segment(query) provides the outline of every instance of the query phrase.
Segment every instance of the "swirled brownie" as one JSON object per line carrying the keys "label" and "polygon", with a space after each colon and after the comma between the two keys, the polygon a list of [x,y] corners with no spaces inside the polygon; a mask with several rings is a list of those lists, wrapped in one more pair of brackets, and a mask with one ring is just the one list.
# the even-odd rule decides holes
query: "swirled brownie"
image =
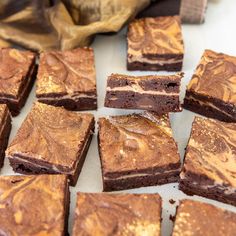
{"label": "swirled brownie", "polygon": [[184,101],[184,108],[203,115],[213,118],[228,122],[236,122],[236,57],[231,56],[221,53],[217,53],[213,51],[209,50],[205,50],[203,55],[189,84],[188,84],[186,93]]}
{"label": "swirled brownie", "polygon": [[70,51],[53,51],[45,52],[40,55],[39,69],[37,77],[36,90],[36,94],[38,101],[55,106],[62,106],[70,110],[89,110],[96,109],[97,107],[96,78],[94,60],[94,53],[92,48],[78,48]]}
{"label": "swirled brownie", "polygon": [[0,222],[0,235],[4,236],[17,235],[22,236],[45,235],[62,236],[67,235],[67,223],[69,207],[69,190],[67,178],[65,175],[50,175],[28,176],[21,176],[0,176],[0,215],[1,213]]}
{"label": "swirled brownie", "polygon": [[76,184],[76,183],[88,150],[92,138],[94,127],[94,118],[92,114],[80,113],[66,110],[60,107],[56,107],[36,102],[31,111],[26,118],[17,133],[15,137],[8,147],[6,153],[12,167],[15,172],[27,174],[67,174],[69,177],[71,186]]}
{"label": "swirled brownie", "polygon": [[36,56],[33,52],[27,51],[23,51],[15,49],[9,48],[1,48],[0,51],[0,103],[7,104],[10,111],[13,116],[18,115],[21,109],[24,105],[29,94],[35,78],[36,74],[36,69],[35,62]]}
{"label": "swirled brownie", "polygon": [[95,193],[77,193],[77,206],[75,212],[75,217],[72,236],[87,235],[101,235],[106,236],[115,235],[137,235],[160,236],[161,232],[161,207],[162,203],[161,197],[157,194],[117,194]]}
{"label": "swirled brownie", "polygon": [[172,131],[170,125],[169,118],[167,115],[159,116],[157,114],[150,112],[146,112],[139,114],[107,117],[107,118],[99,118],[99,150],[102,167],[103,183],[104,191],[109,191],[118,190],[148,186],[168,183],[178,181],[180,170],[180,158],[178,152],[177,146],[172,136]]}
{"label": "swirled brownie", "polygon": [[181,30],[181,25],[179,16],[166,16],[168,17],[145,18],[135,20],[131,22],[128,28],[128,32],[127,41],[128,45],[127,60],[127,70],[142,70],[157,71],[161,70],[172,71],[180,71],[182,68],[184,52],[183,42]]}
{"label": "swirled brownie", "polygon": [[196,117],[193,122],[191,134],[186,151],[184,163],[180,176],[180,189],[186,193],[191,195],[195,194],[228,203],[236,206],[236,128],[236,124],[223,122],[216,120]]}
{"label": "swirled brownie", "polygon": [[9,137],[11,129],[11,116],[8,108],[6,104],[0,104],[0,168],[3,166],[5,154],[5,150],[7,147]]}
{"label": "swirled brownie", "polygon": [[236,214],[232,212],[216,207],[210,204],[205,203],[191,200],[182,200],[177,208],[177,212],[173,231],[172,236],[198,236],[202,235],[209,236],[215,236],[219,235],[230,236],[234,236],[236,231]]}
{"label": "swirled brownie", "polygon": [[180,106],[179,96],[180,92],[180,83],[184,73],[179,73],[175,75],[161,76],[157,75],[141,76],[130,76],[126,75],[114,74],[108,77],[105,101],[105,107],[136,109],[141,109],[154,111],[159,114],[165,114],[169,112],[177,112],[182,110]]}

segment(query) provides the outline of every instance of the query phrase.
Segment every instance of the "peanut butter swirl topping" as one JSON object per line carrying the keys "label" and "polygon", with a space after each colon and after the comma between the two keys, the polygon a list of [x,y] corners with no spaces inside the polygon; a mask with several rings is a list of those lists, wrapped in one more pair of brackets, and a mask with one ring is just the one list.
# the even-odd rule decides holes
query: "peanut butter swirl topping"
{"label": "peanut butter swirl topping", "polygon": [[150,112],[146,112],[142,114],[136,114],[125,116],[115,116],[107,118],[100,118],[99,122],[100,128],[99,136],[100,138],[100,148],[104,171],[106,171],[105,175],[110,172],[117,172],[139,170],[144,170],[153,167],[165,167],[170,163],[178,164],[180,160],[175,141],[172,137],[172,133],[168,116],[158,116],[154,113]]}
{"label": "peanut butter swirl topping", "polygon": [[232,123],[226,123],[222,122],[212,119],[205,119],[198,117],[196,117],[193,123],[192,132],[191,137],[188,144],[184,167],[184,172],[189,172],[203,175],[207,177],[214,183],[220,185],[233,187],[235,190],[236,186],[236,124]]}
{"label": "peanut butter swirl topping", "polygon": [[52,164],[58,168],[64,168],[66,172],[74,169],[74,166],[78,158],[78,154],[83,147],[84,136],[85,138],[87,136],[87,132],[91,132],[89,125],[93,119],[93,115],[84,113],[78,113],[66,110],[62,108],[46,105],[42,103],[35,103],[31,111],[23,123],[14,139],[7,149],[7,156],[14,157],[23,158],[27,160],[36,160],[40,162]]}
{"label": "peanut butter swirl topping", "polygon": [[3,48],[1,49],[0,50],[0,94],[1,94],[15,98],[18,98],[20,90],[21,92],[22,87],[22,81],[26,80],[27,78],[26,77],[29,71],[35,60],[35,54],[29,51],[21,51],[16,49],[8,48]]}
{"label": "peanut butter swirl topping", "polygon": [[0,179],[0,235],[5,236],[16,236],[20,235],[29,236],[40,236],[44,235],[51,236],[55,235],[60,236],[64,236],[65,214],[65,192],[67,184],[67,178],[63,175],[42,175],[40,176],[1,176]]}
{"label": "peanut butter swirl topping", "polygon": [[227,103],[236,104],[236,57],[231,56],[221,53],[217,53],[213,51],[209,50],[205,50],[200,62],[188,86],[187,85],[187,90],[192,90],[198,94],[207,96],[221,100]]}
{"label": "peanut butter swirl topping", "polygon": [[59,51],[53,51],[45,52],[41,54],[40,59],[39,69],[37,77],[37,85],[36,92],[38,96],[45,94],[70,95],[75,95],[79,93],[90,92],[94,92],[96,89],[95,68],[94,65],[94,54],[92,48],[79,48],[73,50],[61,52]]}
{"label": "peanut butter swirl topping", "polygon": [[[77,206],[74,226],[73,231],[73,236],[84,235],[101,235],[105,236],[112,235],[118,236],[119,235],[129,235],[144,236],[142,235],[156,236],[160,235],[161,199],[158,194],[144,194],[140,195],[134,194],[118,194],[114,195],[110,194],[90,194],[78,193]],[[148,206],[148,214],[145,213]]]}

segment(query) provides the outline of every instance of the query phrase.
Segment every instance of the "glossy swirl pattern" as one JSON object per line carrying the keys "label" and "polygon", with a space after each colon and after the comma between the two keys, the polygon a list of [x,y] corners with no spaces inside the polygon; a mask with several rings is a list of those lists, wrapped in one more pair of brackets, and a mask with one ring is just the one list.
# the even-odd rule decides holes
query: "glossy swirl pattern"
{"label": "glossy swirl pattern", "polygon": [[[129,235],[144,236],[142,235],[156,236],[160,235],[161,205],[161,198],[156,194],[144,194],[140,195],[132,194],[105,194],[79,193],[77,196],[77,204],[75,222],[73,229],[73,236],[86,235],[100,235],[107,236],[112,235],[116,236],[121,235]],[[147,212],[147,207],[148,209],[148,215]]]}
{"label": "glossy swirl pattern", "polygon": [[0,176],[0,183],[0,235],[5,236],[16,236],[20,235],[29,236],[63,236],[65,221],[64,223],[65,211],[65,192],[67,184],[67,178],[63,175],[44,175],[40,176]]}
{"label": "glossy swirl pattern", "polygon": [[90,132],[90,124],[93,119],[93,115],[84,113],[79,113],[68,111],[62,108],[50,106],[42,103],[35,103],[31,111],[18,131],[15,137],[9,146],[5,154],[10,157],[18,156],[22,156],[26,158],[31,158],[31,160],[47,162],[65,170],[70,170],[74,167],[78,154],[82,150],[84,141],[87,137],[87,133]]}
{"label": "glossy swirl pattern", "polygon": [[170,55],[174,54],[179,55],[183,54],[183,42],[182,38],[180,20],[178,16],[172,16],[170,17],[144,18],[138,20],[134,20],[129,26],[128,35],[128,54],[132,56],[143,56],[143,57],[147,56]]}
{"label": "glossy swirl pattern", "polygon": [[136,114],[125,116],[115,116],[107,118],[100,118],[99,123],[100,129],[99,133],[100,143],[100,149],[103,168],[105,172],[105,175],[110,172],[135,171],[149,169],[156,167],[165,167],[171,164],[176,164],[180,161],[176,143],[172,137],[172,132],[170,127],[169,118],[166,116],[158,116],[151,112],[146,112],[142,114]]}
{"label": "glossy swirl pattern", "polygon": [[16,98],[19,96],[19,92],[21,88],[22,84],[22,83],[26,78],[26,76],[30,68],[30,67],[33,63],[35,58],[35,54],[29,51],[22,51],[15,49],[7,48],[4,48],[0,49],[0,94],[3,94],[11,97]]}
{"label": "glossy swirl pattern", "polygon": [[221,100],[227,103],[236,104],[236,57],[231,56],[221,53],[217,53],[213,51],[209,50],[205,50],[200,62],[186,90],[193,91],[198,94],[207,96]]}
{"label": "glossy swirl pattern", "polygon": [[228,186],[236,188],[236,124],[232,123],[226,123],[222,122],[212,119],[207,119],[196,117],[193,123],[192,131],[190,140],[187,148],[187,152],[184,165],[185,172],[188,173],[188,172],[195,173],[206,176],[216,184],[224,186]]}
{"label": "glossy swirl pattern", "polygon": [[94,55],[92,48],[79,48],[73,50],[61,52],[59,51],[51,51],[42,53],[40,57],[39,69],[38,71],[36,87],[36,94],[39,96],[55,94],[60,95],[69,95],[73,96],[79,93],[92,92],[96,91],[96,80],[95,76]]}
{"label": "glossy swirl pattern", "polygon": [[236,214],[222,209],[206,203],[189,200],[182,200],[178,208],[174,227],[172,236],[200,236],[198,235],[211,236],[221,235],[228,236],[235,235],[236,227]]}

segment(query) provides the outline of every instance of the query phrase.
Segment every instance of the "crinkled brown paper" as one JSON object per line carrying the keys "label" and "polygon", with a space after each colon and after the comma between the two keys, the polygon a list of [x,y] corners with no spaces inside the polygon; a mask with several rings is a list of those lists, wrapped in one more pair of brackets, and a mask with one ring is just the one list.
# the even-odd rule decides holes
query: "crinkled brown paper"
{"label": "crinkled brown paper", "polygon": [[135,16],[140,11],[150,3],[150,0],[0,0],[0,47],[6,46],[12,44],[39,51],[50,49],[59,49],[64,50],[74,48],[80,46],[86,46],[90,44],[93,37],[96,33],[115,32],[119,31],[124,24]]}

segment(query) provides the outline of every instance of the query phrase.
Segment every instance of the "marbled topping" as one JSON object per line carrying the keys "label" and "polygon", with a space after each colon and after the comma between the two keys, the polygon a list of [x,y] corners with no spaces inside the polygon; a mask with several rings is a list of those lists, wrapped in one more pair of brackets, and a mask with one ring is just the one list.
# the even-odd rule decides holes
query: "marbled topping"
{"label": "marbled topping", "polygon": [[42,175],[40,176],[0,176],[0,183],[0,235],[22,235],[26,236],[53,235],[64,236],[65,214],[65,192],[67,184],[67,178],[63,175]]}
{"label": "marbled topping", "polygon": [[198,174],[205,176],[216,184],[218,184],[227,187],[227,186],[236,187],[236,124],[232,123],[226,123],[222,122],[212,119],[207,119],[196,117],[193,123],[191,135],[187,148],[186,153],[185,161],[182,174],[185,173],[193,173]]}
{"label": "marbled topping", "polygon": [[4,125],[5,127],[5,123],[7,118],[10,114],[9,110],[6,104],[0,104],[0,135],[3,127]]}
{"label": "marbled topping", "polygon": [[236,229],[236,214],[232,212],[221,209],[209,204],[190,200],[182,200],[178,208],[174,227],[172,236],[197,236],[201,235],[208,236],[214,236],[218,235],[231,236],[235,235]]}
{"label": "marbled topping", "polygon": [[172,137],[172,133],[168,116],[164,115],[162,116],[158,116],[154,113],[150,112],[146,112],[142,114],[136,114],[124,116],[115,116],[107,118],[99,118],[99,128],[100,150],[104,175],[114,172],[130,171],[133,172],[146,169],[167,167],[170,163],[178,165],[180,161],[176,143]]}
{"label": "marbled topping", "polygon": [[20,90],[22,89],[22,82],[26,79],[26,75],[27,75],[31,67],[35,61],[35,54],[29,51],[22,51],[15,49],[7,48],[3,48],[1,49],[0,50],[0,94],[8,96],[15,98],[18,98]]}
{"label": "marbled topping", "polygon": [[31,111],[18,131],[17,134],[9,146],[5,154],[10,157],[16,157],[23,158],[45,162],[55,165],[58,168],[62,167],[67,171],[74,169],[74,166],[78,158],[78,154],[82,150],[84,141],[87,136],[88,132],[91,132],[90,127],[91,121],[94,119],[92,114],[80,113],[65,110],[64,108],[50,106],[42,103],[35,103]]}
{"label": "marbled topping", "polygon": [[205,50],[205,51],[195,72],[188,86],[187,85],[187,90],[193,91],[198,94],[207,96],[221,100],[227,103],[236,104],[236,57],[231,56],[221,53],[217,53],[213,51],[209,50]]}
{"label": "marbled topping", "polygon": [[173,54],[177,56],[183,54],[183,43],[181,31],[180,18],[177,16],[167,16],[169,17],[146,18],[135,20],[129,25],[128,34],[128,56],[131,57],[145,56],[150,57],[154,56],[158,58],[158,55],[171,55]]}
{"label": "marbled topping", "polygon": [[82,92],[82,93],[89,92],[96,92],[96,80],[95,75],[94,56],[93,49],[89,48],[79,48],[73,50],[61,52],[62,51],[51,51],[42,53],[40,57],[39,69],[37,77],[37,83],[36,92],[37,96],[42,96],[48,94],[70,95],[72,96]]}
{"label": "marbled topping", "polygon": [[[79,193],[77,200],[77,205],[73,230],[73,236],[84,235],[101,235],[105,236],[112,235],[132,235],[141,236],[145,235],[152,236],[156,236],[160,235],[161,205],[161,199],[159,195],[155,194],[140,194],[142,195],[134,194],[101,194]],[[148,208],[148,214],[146,213]]]}

